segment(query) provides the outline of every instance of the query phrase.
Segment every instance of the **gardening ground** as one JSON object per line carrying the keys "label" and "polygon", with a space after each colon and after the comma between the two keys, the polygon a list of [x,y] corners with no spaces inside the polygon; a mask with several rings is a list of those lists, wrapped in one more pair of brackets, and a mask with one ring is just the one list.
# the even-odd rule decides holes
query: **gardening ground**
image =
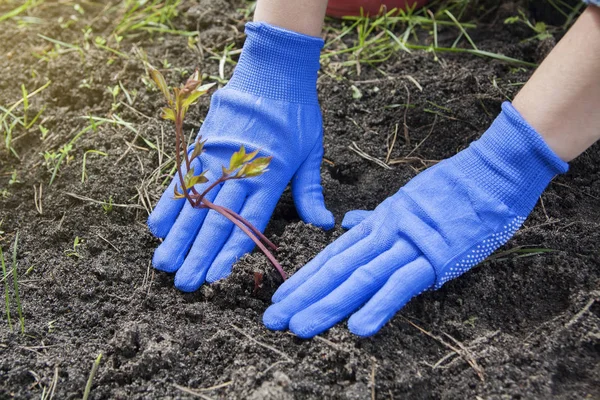
{"label": "gardening ground", "polygon": [[[10,327],[4,305],[0,325],[0,398],[81,398],[95,358],[102,354],[89,397],[95,399],[189,398],[286,399],[415,399],[600,398],[600,201],[600,147],[594,146],[571,164],[570,172],[553,180],[522,229],[495,257],[434,292],[427,292],[413,300],[374,337],[363,339],[350,334],[344,322],[311,340],[301,340],[287,332],[270,332],[260,321],[280,278],[262,254],[256,252],[239,260],[229,278],[187,295],[174,288],[172,275],[152,270],[150,259],[159,242],[144,225],[150,207],[155,204],[173,173],[173,127],[159,118],[161,95],[148,83],[142,58],[161,69],[170,83],[179,84],[198,66],[208,81],[224,81],[230,74],[244,40],[243,25],[250,17],[251,3],[233,0],[150,2],[126,16],[125,10],[138,2],[97,3],[72,1],[44,2],[2,2],[0,16],[17,9],[12,18],[0,18],[0,111],[4,144],[0,145],[0,242],[8,275],[1,277],[11,316]],[[281,248],[275,255],[291,274],[343,233],[339,223],[347,210],[373,208],[423,169],[458,152],[483,133],[500,110],[501,101],[512,98],[532,72],[532,67],[461,53],[392,50],[386,60],[377,63],[374,47],[351,50],[358,39],[357,30],[344,31],[353,21],[326,23],[325,37],[328,42],[318,84],[324,119],[325,160],[321,168],[325,198],[339,226],[329,233],[300,222],[288,191],[283,195],[266,233]],[[548,2],[474,2],[461,12],[462,1],[434,6],[433,11],[446,7],[463,22],[476,22],[477,27],[464,26],[477,48],[538,64],[561,36],[566,18]],[[444,13],[437,13],[438,47],[451,47],[460,33]],[[407,37],[409,43],[429,46],[434,41],[430,18]],[[208,95],[189,114],[185,132],[196,132],[208,110]],[[18,298],[13,280],[13,248],[17,235],[16,258]],[[408,26],[399,23],[390,30],[400,37]],[[367,39],[387,40],[377,27]],[[255,287],[254,272],[265,273],[262,285]],[[20,327],[17,297],[21,302],[24,330]],[[24,111],[23,97],[21,83],[30,95]],[[463,35],[456,48],[470,47]],[[539,32],[526,25],[526,17]]]}

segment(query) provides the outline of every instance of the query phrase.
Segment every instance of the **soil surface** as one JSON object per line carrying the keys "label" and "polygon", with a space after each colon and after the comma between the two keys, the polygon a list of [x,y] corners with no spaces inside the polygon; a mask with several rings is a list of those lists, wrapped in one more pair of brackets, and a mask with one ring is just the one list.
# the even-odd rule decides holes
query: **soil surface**
{"label": "soil surface", "polygon": [[[12,277],[8,277],[13,332],[9,328],[4,307],[0,324],[0,398],[81,398],[95,358],[103,354],[91,391],[91,399],[194,398],[185,388],[196,390],[196,397],[218,399],[549,399],[600,398],[600,147],[594,146],[571,164],[570,172],[553,180],[521,231],[490,260],[440,289],[415,298],[375,336],[363,340],[351,334],[343,322],[313,340],[301,340],[286,332],[271,332],[262,325],[261,318],[280,280],[263,255],[256,252],[238,261],[230,278],[186,295],[174,288],[172,275],[152,270],[150,260],[158,242],[146,228],[147,206],[155,204],[169,179],[172,164],[157,170],[173,153],[172,127],[158,118],[162,101],[159,93],[147,85],[140,48],[171,82],[181,82],[197,67],[209,76],[219,77],[219,61],[226,47],[242,48],[249,3],[232,0],[184,0],[169,28],[182,31],[199,31],[199,36],[129,31],[120,40],[112,35],[125,6],[83,2],[46,2],[0,24],[0,104],[6,108],[21,99],[21,83],[31,92],[51,80],[52,84],[29,99],[29,119],[43,110],[30,129],[14,127],[12,145],[17,155],[0,146],[0,243],[10,272],[13,244],[18,231],[17,270],[25,333],[20,333]],[[464,54],[437,54],[423,51],[398,52],[383,63],[357,65],[348,54],[324,60],[319,82],[325,134],[325,159],[322,172],[326,201],[340,223],[347,210],[374,207],[426,167],[456,153],[482,134],[500,110],[501,101],[512,98],[533,69]],[[460,19],[478,22],[468,33],[479,48],[538,64],[563,33],[564,18],[545,2],[473,2]],[[281,247],[276,256],[291,274],[344,232],[339,226],[329,233],[300,222],[286,190],[266,232]],[[90,124],[89,116],[125,122],[99,124],[77,139],[50,186],[53,164],[44,162]],[[519,6],[531,20],[550,23],[552,36],[540,41],[524,23],[504,24],[506,18],[517,15]],[[352,143],[374,158],[385,161],[396,126],[399,132],[388,159],[401,161],[386,169],[348,149]],[[208,96],[189,112],[187,131],[197,131],[208,109]],[[440,28],[440,46],[451,46],[459,32],[453,27]],[[326,40],[337,37],[343,22],[331,20],[326,23]],[[326,51],[352,45],[358,38],[354,30]],[[427,45],[433,41],[428,27],[416,29],[416,39]],[[23,3],[7,2],[0,5],[0,16]],[[261,287],[255,288],[254,272],[266,273]],[[223,77],[231,76],[232,63],[224,63]],[[81,183],[84,153],[86,157],[86,180]],[[22,104],[13,110],[14,117],[23,117]],[[46,37],[80,47],[57,45]],[[108,91],[122,84],[116,98]],[[394,32],[401,35],[406,27],[397,25]],[[545,249],[526,254],[526,248]]]}

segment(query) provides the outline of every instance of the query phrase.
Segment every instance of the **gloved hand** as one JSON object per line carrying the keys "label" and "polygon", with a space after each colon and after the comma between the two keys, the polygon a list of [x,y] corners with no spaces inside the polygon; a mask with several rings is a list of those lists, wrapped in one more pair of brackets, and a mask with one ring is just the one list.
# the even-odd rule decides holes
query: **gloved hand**
{"label": "gloved hand", "polygon": [[[322,119],[316,91],[316,83],[322,39],[306,36],[262,23],[248,23],[246,27],[247,38],[238,64],[229,83],[213,95],[209,111],[199,134],[207,141],[204,153],[191,163],[196,172],[207,170],[208,183],[195,185],[200,193],[213,181],[220,177],[223,166],[228,166],[231,155],[243,144],[248,152],[259,149],[259,156],[272,156],[269,171],[258,177],[227,181],[207,194],[208,200],[237,212],[260,230],[264,230],[281,195],[291,179],[294,202],[300,217],[306,222],[329,230],[334,224],[333,215],[325,208],[320,181],[320,168],[323,153],[322,140]],[[154,253],[153,264],[155,268],[169,272],[177,271],[174,285],[182,291],[194,291],[205,281],[212,282],[228,276],[236,260],[253,249],[255,243],[224,217],[212,210],[194,209],[185,199],[173,199],[174,185],[180,186],[176,177],[166,190],[148,220],[148,226],[154,235],[165,239]]]}
{"label": "gloved hand", "polygon": [[369,215],[362,211],[348,213],[344,225],[357,225],[329,246],[283,284],[273,296],[273,304],[265,312],[263,322],[269,329],[280,330],[288,328],[303,339],[322,332],[353,313],[348,322],[349,330],[360,336],[372,336],[414,296],[431,287],[436,289],[482,261],[516,232],[533,208],[538,198],[554,176],[567,171],[568,165],[556,156],[539,135],[509,103],[504,103],[502,112],[483,136],[461,152],[421,173],[380,205]]}

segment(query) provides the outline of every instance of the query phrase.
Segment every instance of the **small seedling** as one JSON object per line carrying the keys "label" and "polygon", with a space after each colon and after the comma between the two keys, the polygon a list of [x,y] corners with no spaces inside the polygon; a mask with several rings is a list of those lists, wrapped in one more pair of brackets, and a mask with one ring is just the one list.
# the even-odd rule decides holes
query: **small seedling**
{"label": "small seedling", "polygon": [[511,17],[505,19],[504,23],[507,24],[523,23],[535,32],[535,36],[534,36],[524,41],[536,40],[541,41],[546,39],[552,37],[552,33],[549,30],[548,26],[543,22],[539,21],[534,24],[530,21],[522,10],[519,10],[519,15]]}
{"label": "small seedling", "polygon": [[148,65],[148,71],[151,77],[165,97],[168,106],[162,109],[162,117],[167,120],[173,121],[175,125],[176,157],[177,172],[181,187],[174,186],[174,199],[186,199],[194,208],[206,208],[216,211],[233,223],[252,239],[279,272],[285,280],[286,275],[279,263],[268,249],[277,250],[276,246],[248,221],[230,209],[212,203],[206,196],[209,192],[226,181],[250,178],[259,176],[266,172],[272,157],[258,157],[259,150],[247,153],[243,145],[231,156],[228,168],[222,165],[222,176],[211,183],[201,194],[196,189],[194,185],[208,183],[208,179],[205,175],[207,171],[195,171],[190,162],[203,153],[205,143],[199,135],[196,140],[190,155],[187,150],[188,146],[183,131],[183,123],[186,112],[196,101],[210,89],[214,84],[201,86],[201,78],[197,69],[182,87],[170,89],[167,85],[163,75],[159,71]]}
{"label": "small seedling", "polygon": [[72,249],[69,249],[65,250],[65,255],[69,257],[73,257],[82,258],[82,257],[78,252],[78,248],[83,242],[84,241],[77,236],[74,240]]}
{"label": "small seedling", "polygon": [[113,198],[111,195],[108,200],[103,202],[102,205],[103,210],[106,215],[110,214],[113,210]]}
{"label": "small seedling", "polygon": [[12,171],[11,177],[8,183],[10,184],[8,185],[12,185],[17,183],[21,183],[22,182],[18,180],[17,172],[16,169]]}
{"label": "small seedling", "polygon": [[112,111],[116,111],[120,105],[118,101],[118,94],[119,96],[121,90],[119,85],[115,85],[114,87],[107,87],[107,91],[111,94],[113,100],[112,102],[111,109]]}

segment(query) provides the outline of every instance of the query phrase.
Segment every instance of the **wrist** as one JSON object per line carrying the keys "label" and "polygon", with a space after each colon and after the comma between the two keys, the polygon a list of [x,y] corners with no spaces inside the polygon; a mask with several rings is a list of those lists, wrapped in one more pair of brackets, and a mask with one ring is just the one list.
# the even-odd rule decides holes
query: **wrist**
{"label": "wrist", "polygon": [[320,52],[324,43],[322,39],[279,28],[265,23],[250,23],[246,24],[246,31],[247,37],[237,66],[227,87],[270,99],[307,104],[318,104],[316,85],[319,67]]}
{"label": "wrist", "polygon": [[506,102],[502,104],[502,111],[490,127],[479,140],[472,143],[469,148],[456,155],[454,159],[464,174],[515,211],[521,215],[528,215],[531,211],[543,191],[555,175],[565,173],[568,169],[568,164],[558,157],[534,128],[530,126],[510,103]]}

